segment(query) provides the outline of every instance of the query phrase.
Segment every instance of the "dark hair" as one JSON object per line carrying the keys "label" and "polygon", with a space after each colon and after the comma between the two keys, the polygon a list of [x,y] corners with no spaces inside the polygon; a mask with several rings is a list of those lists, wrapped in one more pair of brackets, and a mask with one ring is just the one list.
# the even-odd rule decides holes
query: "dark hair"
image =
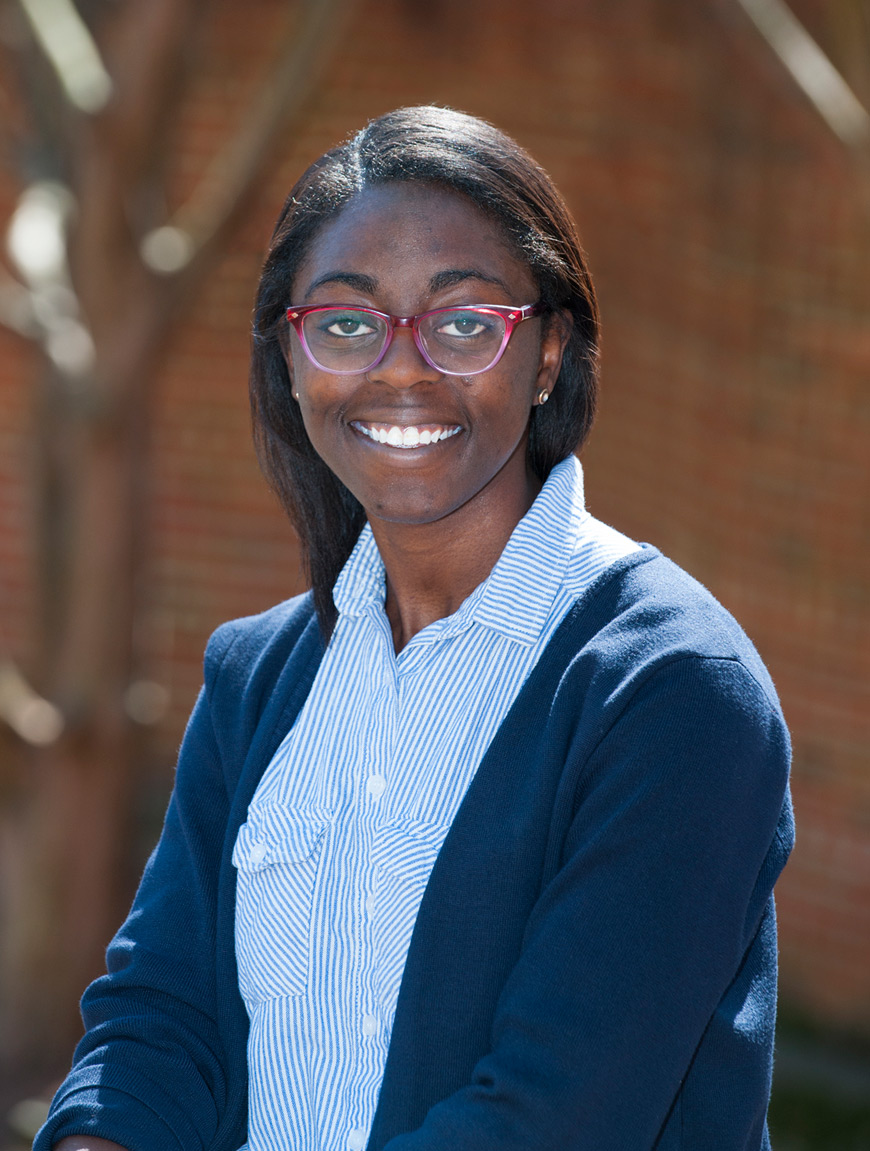
{"label": "dark hair", "polygon": [[407,180],[443,187],[467,196],[498,223],[537,281],[541,298],[551,315],[557,310],[570,312],[573,324],[557,384],[548,403],[531,410],[529,464],[543,482],[554,466],[581,446],[592,424],[597,393],[598,315],[594,291],[574,222],[563,200],[545,171],[514,141],[486,121],[440,106],[402,108],[371,121],[362,131],[312,164],[293,188],[279,217],[263,268],[255,304],[250,387],[255,443],[262,468],[299,534],[320,623],[328,637],[337,618],[331,590],[366,521],[362,506],[315,452],[307,436],[297,403],[292,400],[290,380],[279,337],[297,271],[319,229],[364,188]]}

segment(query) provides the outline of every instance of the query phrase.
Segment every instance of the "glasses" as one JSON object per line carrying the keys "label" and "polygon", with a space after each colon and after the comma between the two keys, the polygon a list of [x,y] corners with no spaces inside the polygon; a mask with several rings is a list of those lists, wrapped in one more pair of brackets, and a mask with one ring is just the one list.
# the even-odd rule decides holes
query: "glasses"
{"label": "glasses", "polygon": [[436,370],[447,374],[469,376],[487,371],[500,361],[517,324],[544,312],[544,304],[539,303],[520,307],[489,305],[441,308],[413,316],[399,317],[367,308],[317,305],[287,308],[287,319],[297,332],[306,355],[316,367],[333,374],[365,373],[383,360],[398,327],[411,329],[414,341],[423,359]]}

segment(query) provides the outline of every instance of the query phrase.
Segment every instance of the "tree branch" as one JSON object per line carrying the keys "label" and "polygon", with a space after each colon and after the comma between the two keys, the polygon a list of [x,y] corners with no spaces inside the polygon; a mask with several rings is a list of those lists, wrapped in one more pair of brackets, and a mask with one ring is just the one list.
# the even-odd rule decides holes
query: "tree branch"
{"label": "tree branch", "polygon": [[16,79],[15,115],[4,123],[4,142],[19,178],[27,183],[36,179],[68,179],[69,143],[69,108],[54,70],[38,42],[32,26],[19,6],[9,10],[10,18],[16,19],[12,43],[5,54],[8,62],[3,74]]}
{"label": "tree branch", "polygon": [[0,663],[0,718],[25,742],[38,746],[44,746],[55,742],[65,729],[65,720],[60,710],[33,690],[13,662],[5,660]]}
{"label": "tree branch", "polygon": [[824,52],[794,15],[784,0],[736,0],[832,131],[850,148],[862,153],[870,151],[870,115]]}
{"label": "tree branch", "polygon": [[52,66],[68,101],[81,112],[92,114],[98,112],[106,105],[112,94],[112,84],[91,34],[71,0],[19,0],[39,45]]}
{"label": "tree branch", "polygon": [[198,40],[198,31],[205,22],[212,0],[139,0],[126,4],[108,39],[105,50],[107,63],[114,82],[115,96],[97,128],[97,146],[112,153],[114,174],[124,179],[126,192],[137,190],[162,168],[168,153],[167,136],[173,114],[177,113],[183,88],[191,73],[190,62],[191,47]]}
{"label": "tree branch", "polygon": [[279,133],[289,119],[296,114],[313,89],[330,50],[337,40],[350,6],[350,0],[307,0],[301,29],[291,22],[269,78],[264,82],[237,134],[215,159],[194,194],[166,226],[151,231],[142,242],[143,259],[152,270],[167,273],[182,272],[185,281],[196,279],[199,267],[206,262],[231,229],[259,181]]}

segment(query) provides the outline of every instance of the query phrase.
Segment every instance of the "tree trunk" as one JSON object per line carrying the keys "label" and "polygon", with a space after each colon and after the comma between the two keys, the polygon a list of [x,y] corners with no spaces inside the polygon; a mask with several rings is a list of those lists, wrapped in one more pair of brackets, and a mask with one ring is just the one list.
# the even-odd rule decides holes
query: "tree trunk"
{"label": "tree trunk", "polygon": [[18,802],[3,811],[2,835],[4,955],[0,1078],[38,1085],[66,1063],[81,1029],[75,1006],[84,987],[103,967],[102,952],[116,924],[118,907],[118,864],[130,742],[124,723],[100,721],[65,737],[51,748],[22,750],[18,767],[27,775],[19,790]]}
{"label": "tree trunk", "polygon": [[132,762],[138,740],[124,709],[124,694],[133,677],[135,596],[146,527],[144,511],[145,389],[136,385],[150,373],[152,356],[128,347],[135,371],[114,393],[123,403],[95,390],[78,395],[55,379],[49,381],[42,418],[42,593],[45,603],[39,685],[67,716],[67,730],[57,742],[42,748],[18,746],[14,798],[3,813],[0,897],[3,968],[0,980],[0,1069],[29,1077],[47,1075],[68,1060],[72,1041],[80,1031],[75,1004],[87,983],[103,969],[103,953],[122,912],[121,876]]}

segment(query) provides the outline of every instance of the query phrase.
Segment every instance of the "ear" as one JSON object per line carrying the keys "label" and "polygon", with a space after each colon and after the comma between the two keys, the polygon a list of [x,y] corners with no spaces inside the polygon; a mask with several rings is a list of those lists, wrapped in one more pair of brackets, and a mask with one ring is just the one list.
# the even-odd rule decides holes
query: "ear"
{"label": "ear", "polygon": [[549,398],[555,388],[561,367],[564,351],[570,337],[573,321],[569,311],[563,309],[554,312],[545,317],[541,341],[539,364],[535,388],[535,407],[542,402],[539,397],[545,392]]}

